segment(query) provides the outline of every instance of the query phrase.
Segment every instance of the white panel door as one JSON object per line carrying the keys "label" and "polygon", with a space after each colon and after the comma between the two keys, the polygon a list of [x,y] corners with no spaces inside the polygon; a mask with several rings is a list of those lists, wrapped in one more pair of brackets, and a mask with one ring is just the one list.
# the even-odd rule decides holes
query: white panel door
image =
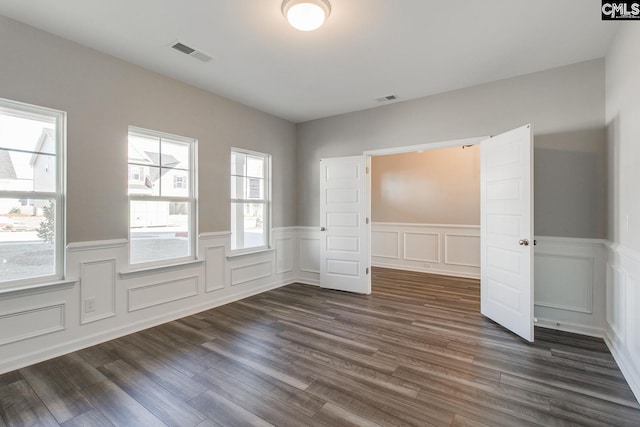
{"label": "white panel door", "polygon": [[322,159],[320,163],[320,220],[321,232],[320,255],[320,287],[364,294],[371,293],[370,274],[370,262],[368,236],[368,221],[366,217],[366,188],[367,180],[365,156]]}
{"label": "white panel door", "polygon": [[534,340],[534,330],[533,247],[533,144],[531,128],[527,125],[481,142],[481,313],[530,342]]}

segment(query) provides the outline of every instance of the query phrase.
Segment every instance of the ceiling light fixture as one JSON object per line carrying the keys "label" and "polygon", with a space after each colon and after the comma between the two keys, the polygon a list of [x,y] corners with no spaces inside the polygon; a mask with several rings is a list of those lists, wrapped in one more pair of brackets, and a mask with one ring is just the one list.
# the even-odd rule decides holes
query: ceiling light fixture
{"label": "ceiling light fixture", "polygon": [[322,26],[325,21],[328,17],[331,11],[331,6],[328,0],[284,0],[282,4],[282,13],[287,19],[291,26],[301,31],[312,31]]}

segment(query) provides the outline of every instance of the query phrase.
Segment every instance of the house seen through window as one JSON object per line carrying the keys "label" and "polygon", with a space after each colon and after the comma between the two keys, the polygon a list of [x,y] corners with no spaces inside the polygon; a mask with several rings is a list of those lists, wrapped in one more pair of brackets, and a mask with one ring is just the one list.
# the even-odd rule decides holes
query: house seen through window
{"label": "house seen through window", "polygon": [[62,278],[64,238],[63,222],[64,214],[63,181],[63,148],[65,112],[0,99],[0,286],[11,284]]}
{"label": "house seen through window", "polygon": [[195,230],[195,178],[194,174],[195,154],[195,140],[131,127],[128,138],[128,178],[130,242],[130,264],[150,263],[163,260],[176,260],[194,258],[195,254],[194,234]]}
{"label": "house seen through window", "polygon": [[233,149],[231,155],[231,229],[232,233],[231,250],[254,249],[268,246],[269,219],[270,209],[269,202],[270,186],[269,177],[270,159],[269,155],[243,150]]}

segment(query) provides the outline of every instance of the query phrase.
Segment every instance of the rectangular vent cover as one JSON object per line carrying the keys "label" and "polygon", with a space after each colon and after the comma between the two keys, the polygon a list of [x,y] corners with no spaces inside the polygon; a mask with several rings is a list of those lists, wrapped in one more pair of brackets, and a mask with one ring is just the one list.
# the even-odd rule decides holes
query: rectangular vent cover
{"label": "rectangular vent cover", "polygon": [[176,50],[187,55],[199,60],[203,62],[210,62],[213,58],[213,57],[199,50],[193,48],[185,44],[180,42],[175,42],[171,47]]}
{"label": "rectangular vent cover", "polygon": [[387,102],[395,100],[399,99],[398,98],[396,95],[388,95],[382,97],[376,98],[376,101],[381,102]]}

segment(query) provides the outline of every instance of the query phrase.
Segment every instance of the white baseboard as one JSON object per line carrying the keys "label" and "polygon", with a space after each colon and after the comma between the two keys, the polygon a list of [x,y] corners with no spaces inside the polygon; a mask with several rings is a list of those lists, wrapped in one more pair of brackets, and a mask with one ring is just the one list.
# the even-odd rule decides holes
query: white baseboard
{"label": "white baseboard", "polygon": [[538,318],[535,326],[544,328],[549,329],[589,336],[599,338],[605,338],[605,333],[604,329],[577,324],[566,323],[566,322],[561,323],[554,320]]}
{"label": "white baseboard", "polygon": [[625,349],[615,345],[613,343],[609,337],[605,335],[604,340],[612,354],[622,373],[639,403],[640,403],[640,368],[627,353]]}
{"label": "white baseboard", "polygon": [[317,281],[305,278],[299,278],[295,280],[295,283],[319,287],[320,285],[319,281]]}
{"label": "white baseboard", "polygon": [[402,266],[395,264],[388,264],[377,262],[372,264],[374,267],[378,267],[392,269],[396,270],[417,272],[422,273],[426,273],[445,276],[454,277],[466,278],[473,279],[480,279],[480,275],[475,273],[455,272],[430,268],[424,268],[409,266]]}

